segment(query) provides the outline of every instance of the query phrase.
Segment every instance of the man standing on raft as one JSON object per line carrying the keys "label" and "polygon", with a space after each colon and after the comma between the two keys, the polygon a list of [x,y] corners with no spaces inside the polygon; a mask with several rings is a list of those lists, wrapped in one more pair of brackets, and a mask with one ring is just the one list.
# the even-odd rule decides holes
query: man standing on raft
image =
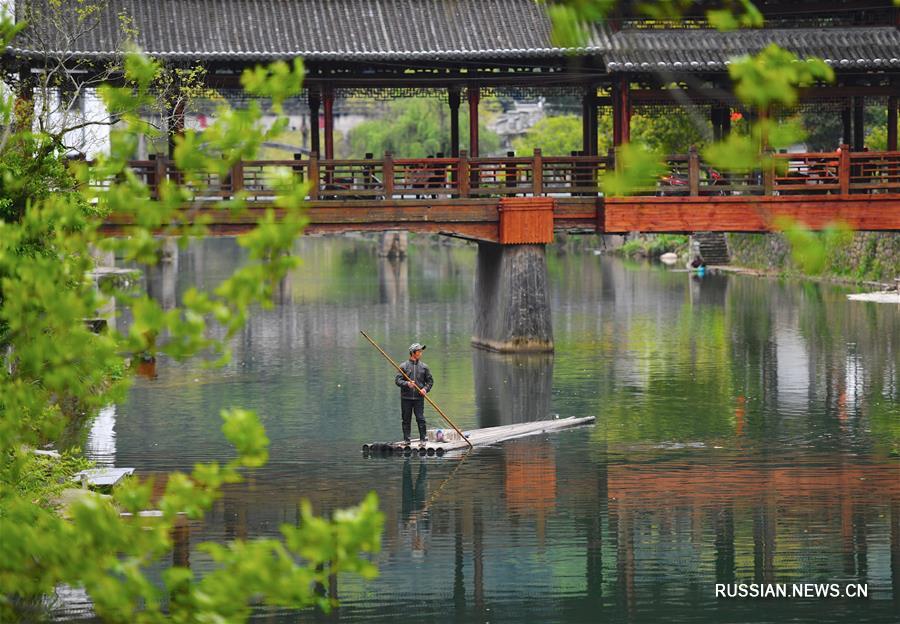
{"label": "man standing on raft", "polygon": [[410,440],[412,414],[415,413],[419,434],[419,440],[424,443],[426,439],[426,422],[424,418],[424,396],[433,388],[433,378],[427,365],[421,361],[422,351],[427,347],[416,342],[409,346],[409,359],[398,366],[400,367],[412,381],[408,381],[402,374],[398,373],[395,378],[395,384],[400,387],[401,401],[401,412],[404,441],[408,444]]}

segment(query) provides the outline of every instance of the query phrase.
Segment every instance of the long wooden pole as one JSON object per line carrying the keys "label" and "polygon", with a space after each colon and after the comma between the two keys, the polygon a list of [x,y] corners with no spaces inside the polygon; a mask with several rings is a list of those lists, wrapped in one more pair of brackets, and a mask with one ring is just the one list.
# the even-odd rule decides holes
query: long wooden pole
{"label": "long wooden pole", "polygon": [[[468,444],[469,448],[473,448],[472,444],[464,434],[460,430],[446,415],[426,393],[423,397],[458,434]],[[415,383],[406,373],[372,338],[367,335],[364,331],[360,330],[360,333],[365,337],[367,341],[371,343],[409,382]]]}

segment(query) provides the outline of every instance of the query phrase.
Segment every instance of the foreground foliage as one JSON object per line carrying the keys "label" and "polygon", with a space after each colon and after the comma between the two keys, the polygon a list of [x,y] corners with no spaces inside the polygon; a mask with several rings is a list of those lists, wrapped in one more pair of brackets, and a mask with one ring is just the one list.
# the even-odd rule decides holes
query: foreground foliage
{"label": "foreground foliage", "polygon": [[[37,605],[61,583],[85,588],[102,619],[118,622],[236,622],[248,618],[251,603],[330,609],[335,603],[315,591],[334,574],[349,573],[372,579],[378,571],[365,555],[379,551],[383,519],[373,492],[357,507],[336,513],[331,521],[317,517],[303,504],[299,525],[281,527],[282,539],[237,540],[223,544],[199,544],[216,566],[202,578],[186,567],[167,565],[173,527],[184,519],[201,518],[219,496],[222,486],[239,482],[243,472],[263,466],[268,456],[268,440],[256,414],[236,407],[222,412],[223,433],[237,451],[229,462],[197,465],[191,474],[171,473],[156,499],[152,482],[132,480],[106,497],[87,494],[68,507],[66,519],[53,507],[53,498],[82,460],[37,458],[28,450],[57,438],[72,421],[91,417],[102,406],[122,398],[130,376],[120,374],[127,359],[163,353],[178,359],[206,353],[228,358],[227,342],[243,325],[253,305],[269,306],[273,288],[298,262],[289,252],[305,221],[301,208],[305,190],[288,171],[277,174],[279,219],[272,208],[262,215],[256,228],[239,239],[251,260],[210,293],[192,289],[184,294],[182,307],[167,311],[143,292],[99,291],[88,276],[93,264],[91,249],[114,252],[128,262],[156,264],[160,245],[156,232],[178,237],[181,244],[204,233],[203,225],[179,225],[176,215],[202,191],[209,173],[224,175],[237,160],[252,158],[261,144],[284,129],[285,119],[264,128],[259,105],[233,111],[223,106],[202,138],[190,131],[179,137],[173,154],[182,182],[162,184],[158,201],[126,166],[141,134],[153,134],[138,112],[152,106],[152,87],[159,82],[161,66],[134,52],[122,59],[120,86],[103,86],[99,94],[118,121],[110,136],[111,150],[89,167],[65,161],[64,129],[34,131],[30,111],[7,95],[0,107],[0,359],[0,621],[18,619],[22,605]],[[299,92],[304,73],[300,61],[246,71],[242,83],[249,94],[270,99],[278,112],[284,99]],[[114,294],[120,308],[130,308],[133,321],[125,332],[92,333],[85,322]],[[104,215],[124,216],[136,223],[124,238],[106,240],[98,230]],[[0,23],[0,42],[4,47],[15,33],[12,23]],[[239,196],[222,206],[222,210],[245,211],[245,200]],[[224,340],[211,339],[211,324],[224,327]],[[136,515],[147,508],[161,511],[159,518]],[[162,584],[150,580],[162,569]]]}

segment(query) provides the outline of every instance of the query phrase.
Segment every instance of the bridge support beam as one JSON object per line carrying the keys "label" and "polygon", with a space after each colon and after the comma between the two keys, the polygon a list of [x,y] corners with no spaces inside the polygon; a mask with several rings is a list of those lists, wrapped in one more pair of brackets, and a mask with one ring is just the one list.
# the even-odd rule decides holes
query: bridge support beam
{"label": "bridge support beam", "polygon": [[475,291],[475,321],[472,342],[477,347],[500,352],[553,352],[553,344],[548,285],[545,244],[525,244],[503,245],[481,241],[478,245]]}

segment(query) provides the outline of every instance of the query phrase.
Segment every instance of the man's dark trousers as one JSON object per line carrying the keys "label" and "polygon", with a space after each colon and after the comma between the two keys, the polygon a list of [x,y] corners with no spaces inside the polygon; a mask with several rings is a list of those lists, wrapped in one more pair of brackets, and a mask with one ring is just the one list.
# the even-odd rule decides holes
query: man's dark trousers
{"label": "man's dark trousers", "polygon": [[425,439],[426,435],[426,423],[424,417],[424,398],[414,399],[401,398],[401,404],[402,427],[404,439],[409,439],[411,430],[411,420],[413,412],[415,413],[420,439]]}

